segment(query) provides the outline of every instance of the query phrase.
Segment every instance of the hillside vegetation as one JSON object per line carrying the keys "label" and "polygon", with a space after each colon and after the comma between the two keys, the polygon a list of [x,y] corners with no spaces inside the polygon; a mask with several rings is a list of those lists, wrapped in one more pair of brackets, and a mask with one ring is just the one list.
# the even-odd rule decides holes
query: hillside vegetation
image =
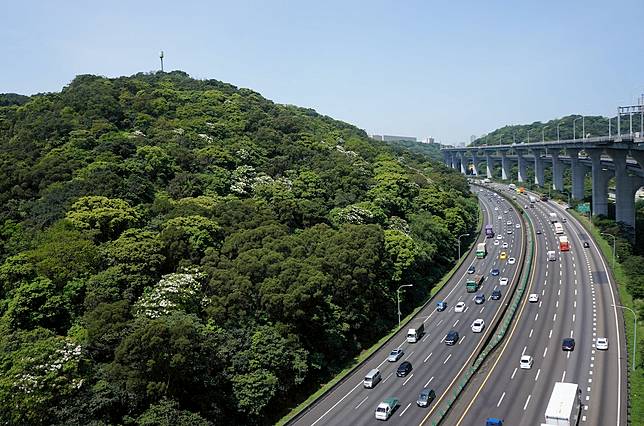
{"label": "hillside vegetation", "polygon": [[265,424],[274,422],[292,403],[300,401],[396,324],[395,289],[402,283],[413,283],[401,305],[408,313],[455,260],[456,236],[474,230],[478,208],[462,176],[420,156],[399,152],[370,140],[362,130],[303,108],[275,104],[256,93],[214,80],[197,81],[180,71],[109,79],[90,75],[78,76],[60,92],[23,98],[12,94],[0,109],[0,412],[0,423],[39,425],[148,425]]}

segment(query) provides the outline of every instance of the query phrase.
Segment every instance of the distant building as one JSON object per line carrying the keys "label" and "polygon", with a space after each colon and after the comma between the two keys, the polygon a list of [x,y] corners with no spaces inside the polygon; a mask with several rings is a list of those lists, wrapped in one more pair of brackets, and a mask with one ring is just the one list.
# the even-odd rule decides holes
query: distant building
{"label": "distant building", "polygon": [[427,137],[422,140],[422,143],[431,144],[435,143],[435,139],[432,137]]}

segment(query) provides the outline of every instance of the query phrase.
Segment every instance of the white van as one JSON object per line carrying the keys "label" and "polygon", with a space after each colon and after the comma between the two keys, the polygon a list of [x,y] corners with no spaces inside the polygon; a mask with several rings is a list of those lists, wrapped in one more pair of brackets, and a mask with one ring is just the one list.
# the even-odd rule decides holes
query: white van
{"label": "white van", "polygon": [[548,261],[556,261],[556,252],[554,251],[548,251],[547,253],[547,257]]}
{"label": "white van", "polygon": [[378,369],[373,369],[369,371],[369,372],[365,377],[363,383],[364,388],[373,388],[382,378],[381,374]]}

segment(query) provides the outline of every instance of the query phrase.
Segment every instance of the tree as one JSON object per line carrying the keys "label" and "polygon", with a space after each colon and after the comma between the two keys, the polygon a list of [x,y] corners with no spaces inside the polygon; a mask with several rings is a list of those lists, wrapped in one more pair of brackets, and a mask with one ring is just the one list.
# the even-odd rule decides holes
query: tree
{"label": "tree", "polygon": [[67,309],[67,302],[62,295],[56,293],[54,285],[49,279],[38,277],[31,281],[23,284],[17,289],[9,301],[6,312],[2,319],[13,330],[21,329],[30,330],[36,327],[43,327],[64,334],[69,326],[69,315]]}
{"label": "tree", "polygon": [[198,414],[187,410],[180,410],[178,402],[169,399],[165,399],[157,403],[152,405],[141,415],[137,418],[136,423],[139,426],[209,426],[213,424],[202,417]]}
{"label": "tree", "polygon": [[97,230],[99,239],[103,241],[117,237],[126,229],[136,224],[140,219],[140,214],[125,201],[120,199],[112,199],[102,196],[89,196],[81,198],[73,204],[66,216],[72,225],[81,230]]}

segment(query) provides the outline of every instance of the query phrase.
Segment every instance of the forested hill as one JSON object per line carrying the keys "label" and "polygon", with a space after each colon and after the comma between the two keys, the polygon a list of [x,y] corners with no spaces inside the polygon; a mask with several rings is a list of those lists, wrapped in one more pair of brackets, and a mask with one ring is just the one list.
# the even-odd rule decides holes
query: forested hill
{"label": "forested hill", "polygon": [[[547,141],[557,140],[557,126],[559,126],[559,138],[563,140],[583,137],[583,130],[588,137],[607,136],[609,132],[609,118],[601,116],[586,116],[582,119],[581,115],[570,115],[561,118],[550,120],[544,123],[538,122],[522,125],[510,125],[497,129],[492,132],[473,141],[471,145],[493,145],[518,143],[535,142],[540,142],[543,138]],[[612,135],[617,134],[617,117],[611,117]],[[640,132],[639,117],[634,117],[633,122],[633,132]],[[630,131],[628,118],[622,118],[622,132]]]}
{"label": "forested hill", "polygon": [[462,176],[420,156],[398,152],[369,139],[361,129],[302,108],[275,104],[256,93],[214,80],[194,80],[181,71],[109,79],[90,75],[78,76],[60,92],[15,98],[0,108],[0,412],[0,424],[102,425],[107,424],[145,425],[270,424],[335,373],[363,348],[371,345],[396,324],[395,289],[402,283],[414,283],[401,304],[408,313],[455,260],[456,235],[474,230],[478,208]]}

